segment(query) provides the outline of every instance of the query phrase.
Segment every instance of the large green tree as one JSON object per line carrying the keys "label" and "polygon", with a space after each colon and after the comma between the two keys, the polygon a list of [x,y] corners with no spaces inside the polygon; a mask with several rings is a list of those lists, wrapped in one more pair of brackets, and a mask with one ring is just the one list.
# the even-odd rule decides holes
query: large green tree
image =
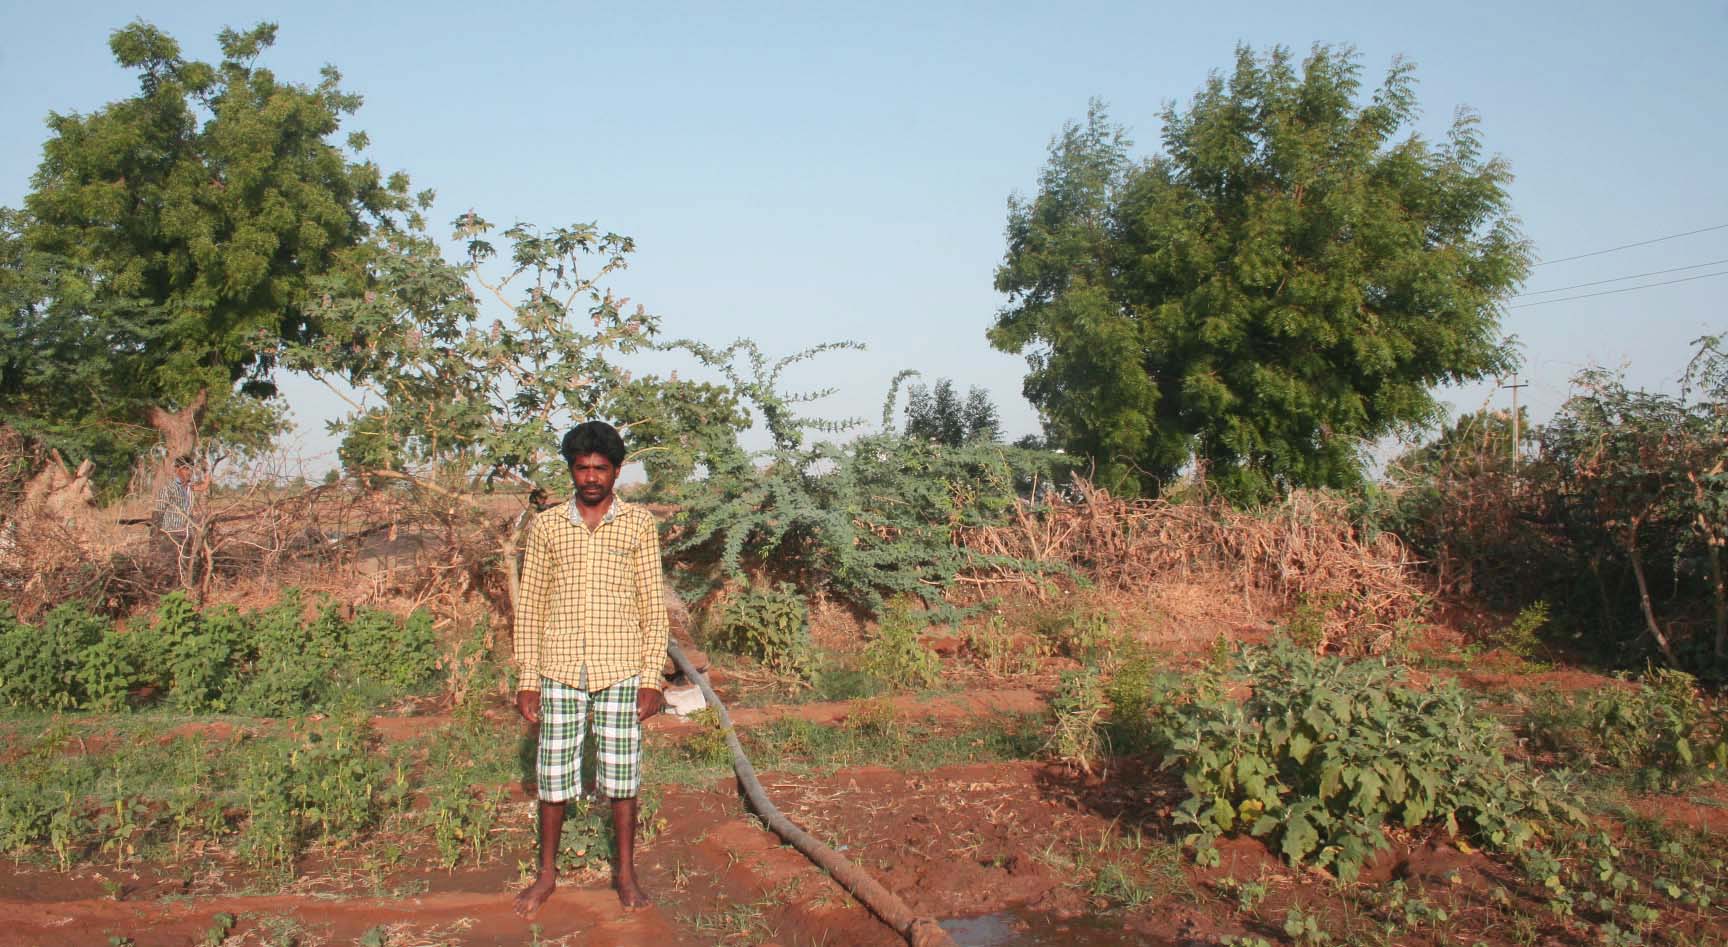
{"label": "large green tree", "polygon": [[1010,202],[1006,256],[995,283],[1009,298],[988,335],[999,350],[1028,353],[1025,394],[1039,408],[1052,443],[1094,460],[1099,478],[1116,488],[1155,491],[1192,463],[1231,497],[1252,501],[1296,485],[1346,486],[1360,479],[1366,442],[1438,419],[1434,386],[1505,371],[1513,357],[1499,330],[1500,307],[1528,270],[1529,250],[1509,212],[1507,164],[1484,154],[1474,115],[1460,111],[1443,141],[1433,144],[1409,129],[1417,116],[1413,70],[1400,61],[1362,102],[1359,61],[1351,50],[1319,46],[1300,64],[1282,47],[1261,55],[1239,47],[1233,72],[1213,75],[1185,110],[1166,107],[1161,154],[1136,163],[1126,136],[1095,103],[1084,124],[1070,124],[1055,140],[1035,197]]}
{"label": "large green tree", "polygon": [[[118,63],[139,75],[138,94],[86,114],[52,114],[41,161],[23,210],[0,219],[4,255],[0,294],[11,324],[0,338],[0,415],[44,441],[82,454],[105,448],[119,457],[163,441],[170,456],[191,448],[200,423],[270,427],[257,402],[273,395],[274,354],[281,343],[316,339],[320,329],[308,295],[312,280],[348,269],[360,274],[367,235],[399,211],[411,211],[406,178],[349,156],[332,138],[361,102],[328,66],[315,86],[285,82],[256,62],[276,37],[274,24],[219,34],[222,58],[214,64],[185,59],[175,40],[149,24],[136,22],[112,34],[109,44]],[[356,152],[365,146],[364,135],[354,132],[345,144]]]}

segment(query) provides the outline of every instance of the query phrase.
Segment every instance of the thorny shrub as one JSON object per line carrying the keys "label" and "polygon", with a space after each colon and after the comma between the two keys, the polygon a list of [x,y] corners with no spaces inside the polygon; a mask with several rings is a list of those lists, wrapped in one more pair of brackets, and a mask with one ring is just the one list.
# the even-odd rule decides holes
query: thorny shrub
{"label": "thorny shrub", "polygon": [[675,344],[724,374],[739,397],[761,416],[773,446],[752,455],[729,439],[716,440],[694,459],[708,472],[675,491],[681,509],[674,517],[668,553],[692,566],[687,575],[715,584],[759,577],[788,580],[805,589],[877,614],[899,595],[921,599],[934,610],[951,609],[945,595],[965,573],[997,567],[1035,575],[1049,570],[1033,559],[986,554],[955,541],[963,530],[1005,523],[1017,508],[1023,488],[1039,477],[1047,477],[1060,459],[1055,455],[985,442],[948,446],[893,431],[893,409],[902,375],[891,389],[883,413],[883,430],[838,443],[833,440],[808,441],[806,434],[840,435],[860,427],[860,419],[832,420],[802,416],[801,407],[834,391],[788,392],[781,389],[784,370],[834,348],[859,348],[853,342],[823,345],[776,360],[768,359],[753,342],[741,341],[721,351],[684,340]]}

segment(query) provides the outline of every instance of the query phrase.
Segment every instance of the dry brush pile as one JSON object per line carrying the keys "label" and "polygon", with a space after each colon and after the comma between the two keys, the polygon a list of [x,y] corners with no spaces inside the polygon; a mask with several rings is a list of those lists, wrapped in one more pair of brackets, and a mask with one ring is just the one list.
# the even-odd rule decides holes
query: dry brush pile
{"label": "dry brush pile", "polygon": [[[1249,616],[1296,614],[1313,626],[1316,648],[1334,651],[1374,651],[1386,646],[1399,626],[1419,617],[1428,601],[1410,552],[1390,533],[1366,538],[1353,522],[1345,499],[1321,492],[1297,490],[1279,504],[1256,511],[1242,511],[1216,500],[1187,502],[1121,498],[1081,479],[1065,494],[1053,494],[1039,504],[1021,503],[1008,524],[964,530],[959,541],[986,559],[1032,561],[1063,568],[1101,588],[1137,596],[1182,586],[1216,597],[1231,596]],[[1046,579],[998,569],[980,579],[1005,584],[1022,583],[1044,595]]]}

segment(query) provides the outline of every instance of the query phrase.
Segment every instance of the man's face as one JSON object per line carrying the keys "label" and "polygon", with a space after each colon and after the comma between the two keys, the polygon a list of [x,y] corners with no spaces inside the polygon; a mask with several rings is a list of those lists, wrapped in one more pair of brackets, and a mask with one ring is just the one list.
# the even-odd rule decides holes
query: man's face
{"label": "man's face", "polygon": [[193,473],[192,466],[182,464],[175,467],[175,473],[178,479],[182,483],[187,483],[191,481]]}
{"label": "man's face", "polygon": [[611,494],[620,469],[612,464],[604,455],[597,453],[577,455],[570,463],[570,472],[578,501],[586,505],[593,506],[604,502]]}

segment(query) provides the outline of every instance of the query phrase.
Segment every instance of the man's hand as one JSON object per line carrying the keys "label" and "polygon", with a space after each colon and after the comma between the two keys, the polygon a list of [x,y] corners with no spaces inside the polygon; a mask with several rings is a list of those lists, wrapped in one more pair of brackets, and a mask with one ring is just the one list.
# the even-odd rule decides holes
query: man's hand
{"label": "man's hand", "polygon": [[540,722],[540,694],[536,691],[521,690],[516,693],[516,706],[521,716],[532,725]]}
{"label": "man's hand", "polygon": [[649,688],[637,688],[637,713],[639,721],[644,721],[661,712],[665,706],[664,694],[660,690]]}

